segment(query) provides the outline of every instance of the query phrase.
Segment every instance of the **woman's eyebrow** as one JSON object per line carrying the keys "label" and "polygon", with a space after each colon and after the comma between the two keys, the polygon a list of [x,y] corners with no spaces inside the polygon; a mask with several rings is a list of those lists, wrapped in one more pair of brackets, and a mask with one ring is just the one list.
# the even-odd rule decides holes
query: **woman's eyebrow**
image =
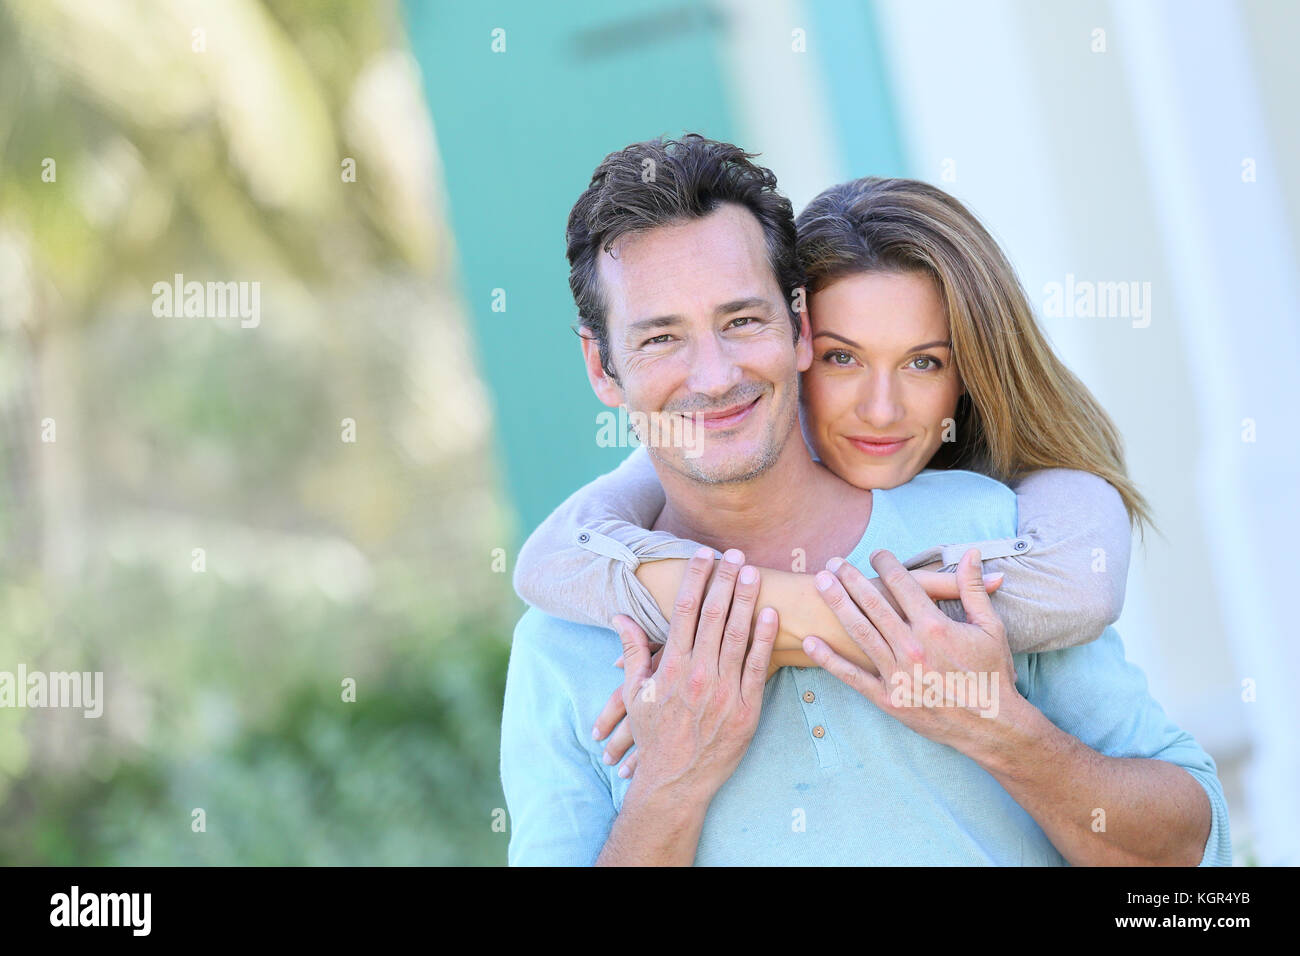
{"label": "woman's eyebrow", "polygon": [[[936,340],[911,347],[905,354],[910,354],[932,348],[937,347],[952,348],[949,340]],[[825,336],[837,340],[854,348],[860,348],[859,344],[840,334],[824,330],[816,333],[811,337],[814,339]]]}
{"label": "woman's eyebrow", "polygon": [[937,340],[915,346],[909,350],[906,354],[910,354],[914,352],[922,351],[931,348],[938,347],[951,348],[951,343],[947,340]]}
{"label": "woman's eyebrow", "polygon": [[828,331],[819,331],[812,336],[813,339],[825,336],[829,337],[844,343],[854,348],[860,348],[859,344],[850,339],[836,333]]}

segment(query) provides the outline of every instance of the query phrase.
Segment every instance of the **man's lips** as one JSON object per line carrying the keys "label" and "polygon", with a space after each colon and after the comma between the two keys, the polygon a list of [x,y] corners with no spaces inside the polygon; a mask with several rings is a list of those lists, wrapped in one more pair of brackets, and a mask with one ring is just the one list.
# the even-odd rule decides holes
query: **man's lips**
{"label": "man's lips", "polygon": [[702,427],[709,430],[719,430],[731,428],[741,423],[750,413],[762,396],[744,404],[716,412],[696,413],[695,416]]}
{"label": "man's lips", "polygon": [[856,438],[846,436],[847,440],[856,448],[866,454],[881,457],[891,455],[903,447],[910,437],[896,438],[892,436],[880,439],[872,438]]}

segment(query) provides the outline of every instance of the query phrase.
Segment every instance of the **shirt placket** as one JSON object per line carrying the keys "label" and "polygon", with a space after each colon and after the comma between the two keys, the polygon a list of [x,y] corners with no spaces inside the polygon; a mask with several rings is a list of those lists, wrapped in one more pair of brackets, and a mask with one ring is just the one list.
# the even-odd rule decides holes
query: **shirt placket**
{"label": "shirt placket", "polygon": [[822,681],[825,672],[819,668],[793,667],[794,687],[799,697],[799,705],[805,720],[806,732],[813,745],[821,768],[831,768],[839,765],[840,758],[826,709]]}

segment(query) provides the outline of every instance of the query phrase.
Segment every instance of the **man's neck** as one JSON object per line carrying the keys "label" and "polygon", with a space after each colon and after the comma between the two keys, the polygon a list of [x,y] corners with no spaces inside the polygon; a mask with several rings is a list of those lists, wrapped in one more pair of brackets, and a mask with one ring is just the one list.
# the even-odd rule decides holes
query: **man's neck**
{"label": "man's neck", "polygon": [[846,556],[859,542],[870,519],[872,494],[845,482],[812,458],[798,431],[791,435],[776,463],[761,475],[746,482],[707,484],[687,477],[655,461],[655,467],[665,491],[666,504],[654,528],[725,551],[729,548],[740,548],[749,564],[782,569],[795,567],[795,549],[801,549],[804,567],[811,572],[820,569],[831,556]]}

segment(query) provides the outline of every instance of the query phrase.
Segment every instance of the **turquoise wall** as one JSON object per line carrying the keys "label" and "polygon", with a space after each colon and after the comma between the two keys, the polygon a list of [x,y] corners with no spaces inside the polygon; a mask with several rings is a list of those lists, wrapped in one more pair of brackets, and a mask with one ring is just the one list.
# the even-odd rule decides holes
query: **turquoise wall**
{"label": "turquoise wall", "polygon": [[[619,463],[628,449],[596,446],[596,415],[605,410],[592,393],[581,364],[564,250],[564,228],[570,208],[604,155],[639,139],[691,131],[761,149],[762,136],[742,129],[729,94],[744,86],[749,69],[781,69],[789,64],[727,59],[728,41],[745,30],[771,39],[766,56],[808,56],[833,121],[833,142],[806,145],[823,151],[850,176],[905,174],[906,166],[872,5],[850,0],[724,5],[676,0],[631,0],[619,3],[409,2],[405,6],[413,51],[420,66],[438,140],[464,296],[472,320],[481,373],[493,396],[498,455],[524,535],[575,488]],[[795,26],[809,34],[808,53],[786,53],[786,38]],[[788,112],[789,137],[802,136],[798,102],[778,105]],[[493,311],[494,289],[505,290],[505,312]],[[504,30],[505,52],[492,52],[495,29]],[[737,77],[726,76],[727,62],[737,62]]]}
{"label": "turquoise wall", "polygon": [[[600,160],[611,151],[656,135],[695,131],[717,138],[734,139],[719,64],[720,15],[679,0],[636,0],[619,3],[412,3],[406,5],[409,29],[435,126],[466,303],[473,323],[481,372],[495,400],[495,432],[504,473],[525,534],[574,489],[620,462],[629,450],[596,446],[596,414],[605,409],[592,394],[581,361],[564,249],[564,232],[569,210]],[[493,29],[505,30],[505,53],[492,53]],[[493,289],[505,289],[505,312],[492,311]]]}

